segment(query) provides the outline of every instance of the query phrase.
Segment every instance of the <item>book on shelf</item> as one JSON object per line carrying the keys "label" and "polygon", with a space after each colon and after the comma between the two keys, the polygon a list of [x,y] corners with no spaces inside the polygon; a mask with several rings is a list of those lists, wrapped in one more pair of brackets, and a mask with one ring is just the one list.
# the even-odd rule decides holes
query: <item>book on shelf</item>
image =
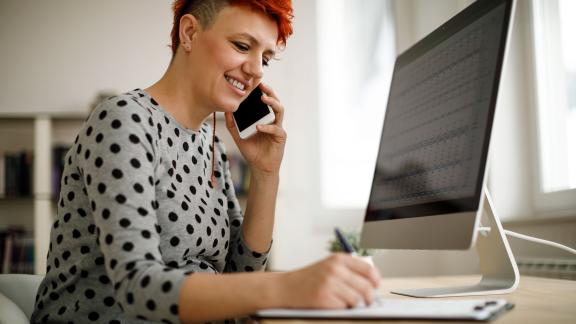
{"label": "book on shelf", "polygon": [[235,154],[229,154],[228,156],[230,171],[234,185],[236,195],[240,196],[247,195],[249,187],[250,181],[250,170],[248,165],[241,155]]}
{"label": "book on shelf", "polygon": [[20,229],[9,229],[0,231],[0,273],[19,273],[30,274],[34,273],[34,241],[33,234]]}
{"label": "book on shelf", "polygon": [[3,181],[4,186],[2,191],[4,197],[28,197],[32,195],[33,171],[33,152],[25,151],[14,153],[5,153],[2,159],[3,161]]}
{"label": "book on shelf", "polygon": [[0,198],[5,196],[5,158],[3,154],[0,154]]}
{"label": "book on shelf", "polygon": [[58,198],[60,192],[61,184],[61,179],[66,161],[65,160],[67,154],[71,146],[65,145],[58,145],[53,148],[52,153],[53,155],[52,164],[52,193],[53,197]]}

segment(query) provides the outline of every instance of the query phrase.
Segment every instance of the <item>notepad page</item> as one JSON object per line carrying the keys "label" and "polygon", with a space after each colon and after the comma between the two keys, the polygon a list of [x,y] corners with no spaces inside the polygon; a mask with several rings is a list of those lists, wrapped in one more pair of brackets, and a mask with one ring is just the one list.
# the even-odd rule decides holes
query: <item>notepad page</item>
{"label": "notepad page", "polygon": [[492,300],[402,300],[384,300],[380,305],[374,304],[368,307],[336,310],[317,310],[295,309],[274,309],[264,310],[257,312],[256,317],[268,318],[307,318],[374,319],[450,319],[485,320],[489,319],[509,309],[511,305],[504,299]]}

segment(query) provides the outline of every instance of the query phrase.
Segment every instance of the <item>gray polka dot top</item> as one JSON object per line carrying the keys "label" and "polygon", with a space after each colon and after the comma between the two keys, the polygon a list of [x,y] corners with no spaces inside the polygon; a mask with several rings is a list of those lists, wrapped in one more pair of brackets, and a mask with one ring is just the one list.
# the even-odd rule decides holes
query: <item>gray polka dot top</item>
{"label": "gray polka dot top", "polygon": [[47,275],[38,289],[32,323],[177,323],[179,310],[195,305],[179,305],[179,293],[185,277],[196,272],[216,273],[260,270],[264,267],[268,255],[254,252],[245,243],[241,232],[242,213],[235,195],[226,154],[222,143],[215,138],[215,183],[211,182],[212,166],[212,128],[205,122],[198,132],[184,128],[144,91],[137,89],[103,102],[92,112],[67,155],[61,185],[57,216],[52,228],[47,263]]}

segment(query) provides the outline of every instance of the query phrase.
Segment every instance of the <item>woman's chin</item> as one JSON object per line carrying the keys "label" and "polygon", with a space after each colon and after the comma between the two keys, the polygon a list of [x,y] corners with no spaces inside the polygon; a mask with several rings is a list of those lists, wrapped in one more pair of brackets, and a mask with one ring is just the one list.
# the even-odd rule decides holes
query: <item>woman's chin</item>
{"label": "woman's chin", "polygon": [[240,103],[241,102],[227,102],[219,105],[220,109],[218,110],[221,112],[229,112],[231,113],[236,111]]}

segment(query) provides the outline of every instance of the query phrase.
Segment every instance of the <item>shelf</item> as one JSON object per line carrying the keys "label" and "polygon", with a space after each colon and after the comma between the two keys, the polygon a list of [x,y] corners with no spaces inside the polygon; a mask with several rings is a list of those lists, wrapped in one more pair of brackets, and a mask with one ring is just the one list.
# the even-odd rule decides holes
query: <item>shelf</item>
{"label": "shelf", "polygon": [[56,120],[73,120],[84,121],[87,117],[89,113],[87,112],[0,112],[0,119],[19,120],[32,120],[40,117],[44,118],[48,118]]}
{"label": "shelf", "polygon": [[18,196],[0,196],[0,202],[22,201],[32,201],[37,199],[42,200],[50,200],[54,203],[58,202],[58,197],[54,196],[55,195],[47,194],[37,193],[32,195]]}
{"label": "shelf", "polygon": [[0,196],[0,203],[5,202],[10,202],[29,201],[33,201],[35,197],[31,196],[18,196],[20,197],[14,196]]}
{"label": "shelf", "polygon": [[[0,154],[19,154],[16,152],[32,152],[33,156],[30,173],[33,177],[31,187],[34,193],[29,195],[19,196],[8,196],[4,194],[0,199],[0,229],[4,229],[18,227],[34,233],[34,249],[36,255],[47,255],[50,239],[50,232],[53,222],[57,200],[52,192],[53,188],[53,160],[55,156],[54,147],[71,145],[89,113],[67,112],[0,112]],[[35,258],[34,263],[35,273],[44,273],[46,266],[46,258]],[[5,183],[6,178],[0,182]]]}

